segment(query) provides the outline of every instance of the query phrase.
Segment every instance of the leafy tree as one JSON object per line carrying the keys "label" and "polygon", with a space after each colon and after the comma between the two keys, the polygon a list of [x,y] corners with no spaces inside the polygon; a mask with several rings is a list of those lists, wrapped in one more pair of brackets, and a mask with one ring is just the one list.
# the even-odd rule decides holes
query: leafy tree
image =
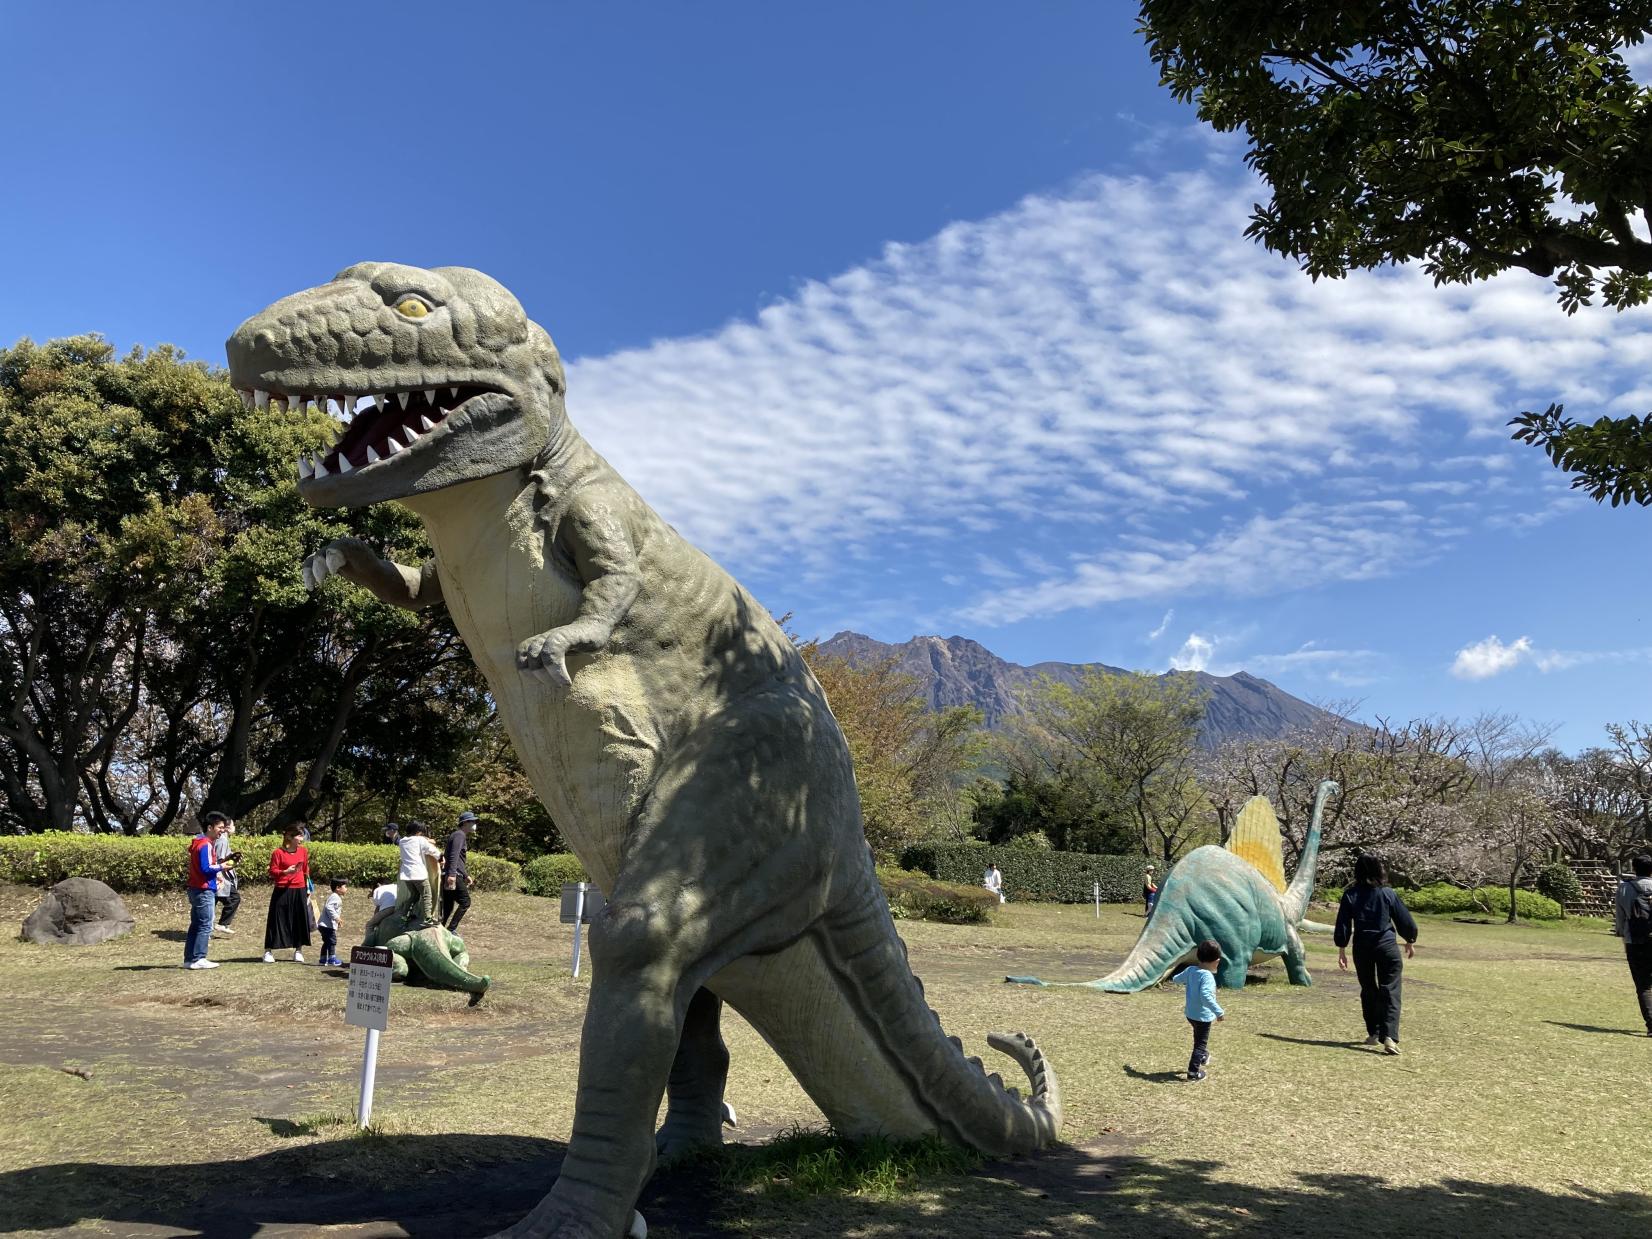
{"label": "leafy tree", "polygon": [[1049,846],[1062,851],[1119,854],[1137,849],[1137,841],[1128,823],[1111,815],[1079,772],[1064,765],[1046,769],[1044,762],[1052,755],[1012,748],[1005,755],[1008,768],[1002,785],[987,779],[979,780],[973,795],[974,833],[992,844],[1012,844],[1030,835],[1043,836]]}
{"label": "leafy tree", "polygon": [[879,856],[887,856],[920,839],[948,830],[962,838],[963,794],[982,755],[981,712],[970,706],[930,712],[915,677],[899,672],[894,657],[857,665],[844,658],[823,656],[816,642],[806,642],[798,648],[825,691],[851,753],[868,842]]}
{"label": "leafy tree", "polygon": [[321,412],[245,408],[220,372],[186,362],[169,347],[116,360],[107,342],[85,336],[0,350],[0,707],[0,820],[11,831],[77,825],[126,832],[162,830],[206,801],[233,814],[286,820],[312,812],[361,712],[380,724],[378,742],[440,735],[414,718],[478,684],[444,614],[402,612],[336,584],[310,595],[298,577],[302,554],[346,530],[416,554],[423,537],[411,516],[389,504],[365,513],[319,513],[298,499],[292,461],[326,442],[331,430]]}
{"label": "leafy tree", "polygon": [[[1256,207],[1246,234],[1299,261],[1314,278],[1417,259],[1438,283],[1469,283],[1515,267],[1553,279],[1568,314],[1598,298],[1620,311],[1652,299],[1652,245],[1636,226],[1652,220],[1652,92],[1634,82],[1621,52],[1641,42],[1652,19],[1652,0],[1372,0],[1334,5],[1308,0],[1140,0],[1140,27],[1166,86],[1217,130],[1245,132],[1248,164],[1267,182],[1272,199]],[[1553,406],[1515,418],[1516,438],[1540,446],[1598,500],[1652,502],[1652,430],[1644,418],[1603,419],[1581,426]]]}
{"label": "leafy tree", "polygon": [[1140,849],[1171,864],[1208,823],[1211,809],[1196,780],[1197,740],[1207,697],[1191,672],[1158,676],[1143,672],[1119,674],[1087,667],[1073,686],[1042,676],[1025,695],[1026,714],[1011,723],[1019,744],[1039,760],[1051,777],[1070,778],[1094,804],[1097,820],[1126,823]]}

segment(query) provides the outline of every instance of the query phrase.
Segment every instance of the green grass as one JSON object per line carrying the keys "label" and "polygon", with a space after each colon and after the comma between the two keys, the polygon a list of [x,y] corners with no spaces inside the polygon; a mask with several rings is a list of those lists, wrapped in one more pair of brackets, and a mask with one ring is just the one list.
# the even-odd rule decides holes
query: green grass
{"label": "green grass", "polygon": [[[1211,1080],[1195,1086],[1179,1080],[1189,1044],[1179,988],[1126,996],[1003,985],[1006,973],[1083,980],[1104,974],[1127,950],[1142,922],[1134,909],[1009,904],[985,927],[902,922],[912,961],[947,1029],[1003,1071],[983,1042],[987,1030],[1022,1029],[1039,1039],[1063,1083],[1068,1148],[1009,1164],[951,1160],[939,1149],[848,1145],[812,1130],[823,1120],[770,1048],[732,1012],[724,1023],[733,1061],[728,1088],[750,1147],[660,1175],[646,1209],[655,1239],[711,1235],[984,1238],[991,1236],[1320,1236],[1368,1228],[1374,1216],[1395,1236],[1641,1235],[1652,1225],[1652,1161],[1643,1153],[1652,1040],[1642,1037],[1620,945],[1597,921],[1511,926],[1422,917],[1422,942],[1406,973],[1403,1055],[1395,1060],[1363,1050],[1356,986],[1324,937],[1308,938],[1313,988],[1290,988],[1276,966],[1267,982],[1221,996],[1230,1015],[1214,1032]],[[363,1137],[352,1128],[362,1034],[342,1023],[343,982],[314,967],[258,964],[263,896],[250,892],[238,937],[212,945],[225,967],[202,973],[181,970],[182,899],[130,899],[138,932],[120,941],[82,950],[0,942],[0,1114],[0,1231],[61,1235],[79,1221],[118,1235],[124,1222],[155,1224],[206,1191],[253,1202],[272,1194],[319,1201],[328,1221],[397,1216],[386,1186],[505,1174],[534,1187],[570,1132],[587,978],[569,977],[569,931],[541,898],[479,895],[464,937],[496,989],[474,1010],[462,995],[397,987],[382,1048],[374,1130]],[[18,925],[37,893],[0,887],[0,916]]]}

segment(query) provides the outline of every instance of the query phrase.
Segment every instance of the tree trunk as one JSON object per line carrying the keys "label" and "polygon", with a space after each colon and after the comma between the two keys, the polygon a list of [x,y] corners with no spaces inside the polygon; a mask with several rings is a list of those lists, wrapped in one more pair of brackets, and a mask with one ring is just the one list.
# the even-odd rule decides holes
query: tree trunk
{"label": "tree trunk", "polygon": [[1520,866],[1512,866],[1508,886],[1510,906],[1507,919],[1507,923],[1513,924],[1518,922],[1518,915],[1516,898],[1518,879],[1520,871]]}

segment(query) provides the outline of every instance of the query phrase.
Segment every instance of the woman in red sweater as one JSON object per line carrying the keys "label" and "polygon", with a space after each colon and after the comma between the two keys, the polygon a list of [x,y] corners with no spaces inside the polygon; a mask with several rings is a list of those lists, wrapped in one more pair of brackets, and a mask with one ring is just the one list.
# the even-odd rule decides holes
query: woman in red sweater
{"label": "woman in red sweater", "polygon": [[301,840],[301,826],[291,825],[284,829],[282,846],[272,851],[269,872],[274,880],[274,888],[267,913],[263,962],[275,963],[274,950],[292,948],[294,962],[303,963],[302,948],[311,944],[306,894],[309,871],[308,853]]}

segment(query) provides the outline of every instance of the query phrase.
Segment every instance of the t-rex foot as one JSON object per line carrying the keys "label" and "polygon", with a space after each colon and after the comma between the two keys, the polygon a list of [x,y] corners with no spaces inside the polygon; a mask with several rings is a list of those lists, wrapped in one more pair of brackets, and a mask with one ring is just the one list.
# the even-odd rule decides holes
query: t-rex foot
{"label": "t-rex foot", "polygon": [[518,1223],[493,1235],[488,1239],[646,1239],[648,1228],[641,1212],[633,1210],[628,1228],[619,1233],[605,1229],[586,1214],[579,1213],[563,1204],[547,1198]]}

